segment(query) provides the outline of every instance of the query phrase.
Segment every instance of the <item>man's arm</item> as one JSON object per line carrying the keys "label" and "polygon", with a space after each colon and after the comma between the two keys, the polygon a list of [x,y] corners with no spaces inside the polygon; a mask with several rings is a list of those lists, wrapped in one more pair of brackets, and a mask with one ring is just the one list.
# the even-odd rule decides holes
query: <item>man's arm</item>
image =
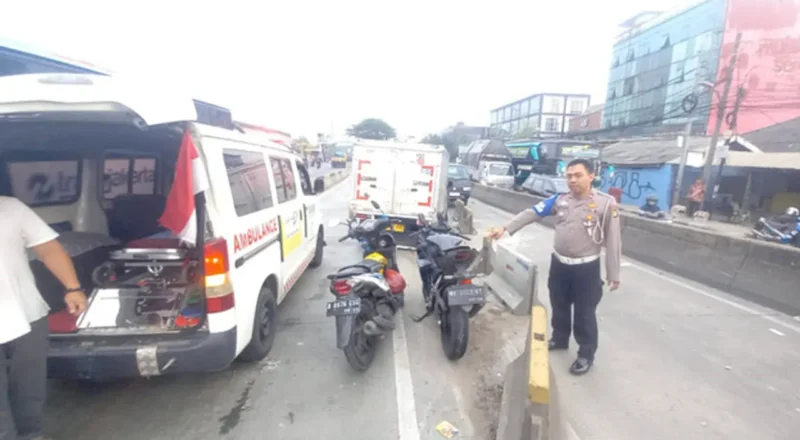
{"label": "man's arm", "polygon": [[58,234],[34,212],[22,202],[17,201],[18,205],[22,236],[26,246],[34,251],[42,262],[62,284],[68,292],[64,298],[70,312],[77,315],[86,308],[86,298],[84,293],[76,290],[81,288],[71,258],[57,240]]}
{"label": "man's arm", "polygon": [[556,214],[556,202],[558,195],[543,200],[533,207],[525,210],[519,213],[505,226],[505,230],[511,235],[512,235],[527,225],[540,220],[541,218]]}
{"label": "man's arm", "polygon": [[621,241],[621,227],[617,202],[612,198],[609,199],[608,216],[605,220],[605,229],[604,233],[605,237],[607,279],[612,285],[620,282],[621,262],[621,252],[622,248]]}

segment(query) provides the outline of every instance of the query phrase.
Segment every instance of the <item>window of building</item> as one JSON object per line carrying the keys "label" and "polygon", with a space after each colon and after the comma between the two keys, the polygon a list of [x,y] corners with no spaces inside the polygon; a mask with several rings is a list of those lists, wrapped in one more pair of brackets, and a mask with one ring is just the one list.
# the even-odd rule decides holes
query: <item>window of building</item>
{"label": "window of building", "polygon": [[276,186],[278,204],[296,199],[297,194],[294,173],[288,159],[276,158],[270,158],[270,161]]}
{"label": "window of building", "polygon": [[560,130],[560,123],[559,125],[560,118],[556,117],[549,117],[545,118],[545,131],[548,132],[559,132]]}
{"label": "window of building", "polygon": [[628,50],[626,57],[626,62],[634,61],[635,55],[633,48],[632,48]]}
{"label": "window of building", "polygon": [[541,96],[538,96],[530,99],[530,115],[535,115],[540,113],[541,109]]}
{"label": "window of building", "polygon": [[548,113],[561,113],[562,111],[561,104],[563,99],[561,98],[549,98],[548,100],[548,104],[549,108],[547,112]]}
{"label": "window of building", "polygon": [[528,116],[530,113],[531,101],[532,100],[528,99],[523,102],[523,104],[521,116]]}
{"label": "window of building", "polygon": [[585,104],[584,100],[580,99],[574,99],[569,101],[569,113],[572,114],[579,114],[583,112],[585,110],[584,105]]}
{"label": "window of building", "polygon": [[273,207],[272,191],[264,158],[263,153],[224,149],[223,154],[235,210],[239,217]]}
{"label": "window of building", "polygon": [[634,79],[633,77],[629,77],[624,80],[623,88],[623,92],[622,95],[624,96],[628,96],[633,94],[634,90]]}

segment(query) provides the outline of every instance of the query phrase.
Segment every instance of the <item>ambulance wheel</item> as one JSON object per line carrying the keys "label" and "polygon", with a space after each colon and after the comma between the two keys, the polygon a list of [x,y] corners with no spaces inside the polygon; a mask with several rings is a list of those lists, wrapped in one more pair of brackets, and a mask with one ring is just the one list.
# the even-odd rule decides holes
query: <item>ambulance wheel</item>
{"label": "ambulance wheel", "polygon": [[309,265],[312,268],[316,268],[320,266],[323,261],[325,241],[324,240],[324,232],[322,227],[320,227],[318,232],[316,248],[315,251],[314,256]]}
{"label": "ambulance wheel", "polygon": [[240,360],[246,362],[257,362],[265,359],[274,344],[277,320],[277,303],[275,295],[268,287],[263,286],[256,305],[253,329],[252,333],[251,340],[239,356]]}

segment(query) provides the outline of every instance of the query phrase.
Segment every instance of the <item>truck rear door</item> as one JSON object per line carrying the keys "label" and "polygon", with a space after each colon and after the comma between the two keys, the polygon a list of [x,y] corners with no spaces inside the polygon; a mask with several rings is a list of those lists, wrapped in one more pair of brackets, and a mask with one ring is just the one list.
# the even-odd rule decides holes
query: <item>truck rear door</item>
{"label": "truck rear door", "polygon": [[438,201],[436,191],[438,192],[441,169],[441,153],[428,153],[410,150],[398,150],[396,162],[397,174],[395,180],[396,187],[394,213],[400,215],[414,217],[418,214],[428,212],[434,209]]}
{"label": "truck rear door", "polygon": [[395,174],[394,165],[396,161],[395,151],[390,149],[359,146],[354,149],[354,160],[353,167],[355,191],[355,199],[360,201],[373,200],[377,202],[384,211],[391,214],[394,201],[393,193]]}

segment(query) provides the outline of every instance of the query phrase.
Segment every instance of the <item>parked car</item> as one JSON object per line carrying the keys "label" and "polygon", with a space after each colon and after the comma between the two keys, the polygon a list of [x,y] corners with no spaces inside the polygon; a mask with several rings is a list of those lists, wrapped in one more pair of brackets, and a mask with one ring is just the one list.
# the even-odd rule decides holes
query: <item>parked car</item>
{"label": "parked car", "polygon": [[549,197],[555,194],[564,193],[569,191],[567,180],[563,177],[535,174],[531,174],[522,185],[522,189],[534,195],[542,197]]}
{"label": "parked car", "polygon": [[459,197],[466,204],[470,198],[472,183],[469,174],[469,169],[465,165],[455,164],[448,164],[448,200],[449,204],[453,204]]}

